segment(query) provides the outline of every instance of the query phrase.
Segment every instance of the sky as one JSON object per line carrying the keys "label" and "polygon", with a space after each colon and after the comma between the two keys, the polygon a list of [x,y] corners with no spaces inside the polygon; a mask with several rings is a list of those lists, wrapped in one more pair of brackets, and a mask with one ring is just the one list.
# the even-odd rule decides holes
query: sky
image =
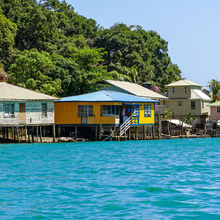
{"label": "sky", "polygon": [[194,82],[198,83],[206,87],[211,79],[215,79],[220,80],[220,4],[220,0],[67,0],[74,8],[76,12],[88,18],[93,18],[101,26],[108,28],[112,26],[116,23],[124,23],[127,25],[140,25],[146,30],[154,30],[164,39],[168,41],[169,53],[173,63],[177,64],[182,72],[182,77]]}

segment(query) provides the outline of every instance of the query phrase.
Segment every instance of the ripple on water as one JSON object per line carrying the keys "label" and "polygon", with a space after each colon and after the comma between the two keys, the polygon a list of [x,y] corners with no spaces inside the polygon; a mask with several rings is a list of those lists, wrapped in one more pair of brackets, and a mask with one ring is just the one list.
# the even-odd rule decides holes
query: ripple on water
{"label": "ripple on water", "polygon": [[126,219],[181,219],[199,218],[204,219],[220,219],[220,139],[183,139],[179,140],[147,141],[99,142],[79,143],[0,145],[0,219],[27,219],[31,218],[38,219],[88,219],[109,219],[113,218]]}

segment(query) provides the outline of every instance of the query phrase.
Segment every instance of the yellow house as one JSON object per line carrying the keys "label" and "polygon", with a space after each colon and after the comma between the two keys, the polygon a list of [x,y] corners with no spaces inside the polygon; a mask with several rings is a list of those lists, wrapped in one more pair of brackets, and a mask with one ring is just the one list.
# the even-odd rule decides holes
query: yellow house
{"label": "yellow house", "polygon": [[150,125],[154,125],[154,116],[155,104],[157,101],[114,91],[103,90],[91,93],[76,96],[68,97],[63,98],[55,102],[55,124],[58,126],[77,126],[84,127],[111,126],[120,127],[120,135],[123,135],[130,127],[135,126]]}

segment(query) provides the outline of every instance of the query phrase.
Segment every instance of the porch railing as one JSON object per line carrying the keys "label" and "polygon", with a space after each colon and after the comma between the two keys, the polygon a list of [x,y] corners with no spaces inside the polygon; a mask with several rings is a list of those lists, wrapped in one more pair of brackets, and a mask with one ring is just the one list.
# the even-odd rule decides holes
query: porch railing
{"label": "porch railing", "polygon": [[124,135],[127,130],[131,127],[131,120],[132,116],[130,116],[120,127],[120,136]]}

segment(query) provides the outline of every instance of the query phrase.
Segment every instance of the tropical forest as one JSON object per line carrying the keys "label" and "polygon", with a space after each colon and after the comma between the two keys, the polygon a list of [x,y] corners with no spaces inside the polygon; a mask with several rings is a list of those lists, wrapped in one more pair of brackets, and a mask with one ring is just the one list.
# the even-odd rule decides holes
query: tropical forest
{"label": "tropical forest", "polygon": [[107,79],[120,80],[134,82],[140,84],[148,82],[159,87],[160,92],[165,92],[165,85],[181,78],[181,72],[177,65],[172,62],[168,52],[168,42],[164,39],[156,32],[152,30],[144,30],[141,26],[137,25],[128,26],[121,23],[116,23],[112,27],[108,28],[101,27],[95,20],[80,15],[75,11],[73,6],[64,1],[52,0],[0,0],[0,67],[1,71],[7,73],[9,83],[58,97],[74,95],[94,91],[103,86],[103,81]]}

